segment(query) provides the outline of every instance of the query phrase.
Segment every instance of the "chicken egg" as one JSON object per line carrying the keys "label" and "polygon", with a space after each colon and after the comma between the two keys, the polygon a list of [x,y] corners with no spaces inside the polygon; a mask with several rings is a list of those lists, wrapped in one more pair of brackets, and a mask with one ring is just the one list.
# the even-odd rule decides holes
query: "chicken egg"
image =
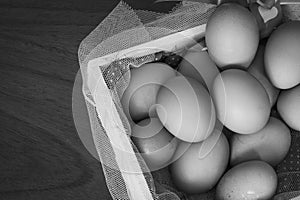
{"label": "chicken egg", "polygon": [[224,3],[217,8],[215,12],[211,15],[207,23],[206,30],[205,39],[209,54],[212,60],[221,68],[234,65],[239,66],[244,68],[248,68],[255,55],[258,46],[259,40],[259,29],[255,18],[251,12],[244,7],[240,5],[232,3]]}
{"label": "chicken egg", "polygon": [[140,67],[131,69],[131,76],[129,84],[122,96],[121,101],[122,106],[127,118],[137,122],[149,117],[151,115],[149,113],[156,100],[157,93],[161,85],[170,78],[176,76],[176,71],[166,64],[162,63],[149,63],[143,65]]}
{"label": "chicken egg", "polygon": [[178,140],[173,137],[163,126],[160,121],[156,118],[148,118],[143,120],[136,124],[132,128],[132,140],[140,152],[148,167],[152,171],[160,169],[168,165],[175,152],[176,148],[177,148]]}
{"label": "chicken egg", "polygon": [[157,102],[156,110],[158,117],[164,125],[168,131],[181,140],[188,142],[199,142],[207,138],[212,133],[215,123],[216,118],[214,105],[208,91],[199,82],[194,79],[181,76],[177,76],[166,81],[160,89],[158,93],[156,102]]}
{"label": "chicken egg", "polygon": [[281,162],[284,159],[288,152],[291,144],[291,136],[289,128],[281,121],[273,117],[270,117],[269,121],[265,127],[256,133],[247,135],[238,134],[234,134],[231,138],[231,156],[230,163],[232,166],[237,164],[243,162],[251,160],[262,160],[268,163],[273,166],[275,166]]}
{"label": "chicken egg", "polygon": [[270,199],[275,193],[277,185],[277,174],[271,166],[265,162],[256,160],[242,163],[232,168],[226,172],[219,182],[216,189],[216,200],[241,200],[245,199],[252,200],[256,200],[260,199],[265,200]]}
{"label": "chicken egg", "polygon": [[283,120],[287,123],[288,126],[295,130],[300,131],[300,85],[288,90],[283,90],[278,97],[277,108],[278,111]]}
{"label": "chicken egg", "polygon": [[219,71],[217,67],[213,61],[210,58],[207,52],[203,50],[202,50],[200,44],[199,46],[198,44],[199,48],[193,48],[193,47],[186,52],[180,64],[179,65],[178,72],[185,76],[193,78],[201,83],[205,86],[210,90],[212,89],[213,82],[215,78],[219,73]]}
{"label": "chicken egg", "polygon": [[217,118],[229,129],[237,133],[245,134],[249,134],[257,132],[265,126],[269,118],[271,108],[268,96],[264,88],[257,79],[247,72],[242,70],[236,69],[230,69],[224,71],[216,77],[214,82],[212,95],[216,108]]}
{"label": "chicken egg", "polygon": [[282,89],[286,89],[294,87],[300,83],[300,69],[299,65],[300,61],[300,21],[292,21],[283,24],[278,27],[271,35],[268,40],[266,45],[264,59],[266,72],[270,80],[275,87]]}
{"label": "chicken egg", "polygon": [[[199,193],[206,192],[213,188],[224,172],[226,168],[228,163],[229,153],[229,147],[228,142],[224,134],[221,134],[217,141],[209,153],[204,157],[199,158],[201,147],[205,141],[198,143],[192,143],[179,159],[176,160],[170,167],[171,171],[171,175],[174,182],[178,189],[185,192],[193,194],[194,193]],[[185,142],[179,144],[178,150],[176,150],[175,155],[178,153],[181,154],[181,144],[185,149],[187,145]],[[211,140],[211,135],[208,139],[206,140]],[[220,130],[215,129],[216,132]]]}

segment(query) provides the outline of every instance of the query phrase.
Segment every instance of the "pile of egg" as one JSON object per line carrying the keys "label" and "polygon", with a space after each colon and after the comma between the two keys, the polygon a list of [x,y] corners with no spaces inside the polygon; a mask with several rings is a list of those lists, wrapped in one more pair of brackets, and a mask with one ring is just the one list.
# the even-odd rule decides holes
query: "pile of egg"
{"label": "pile of egg", "polygon": [[[274,169],[286,156],[291,144],[291,128],[300,132],[300,21],[279,22],[271,29],[265,30],[251,10],[238,4],[232,3],[226,3],[219,6],[209,19],[206,26],[205,42],[206,48],[199,44],[185,51],[182,60],[175,57],[167,60],[176,60],[177,64],[160,61],[146,64],[138,68],[131,69],[131,80],[121,99],[123,109],[131,124],[132,140],[139,150],[150,170],[157,170],[165,167],[169,168],[173,181],[178,190],[191,194],[204,193],[216,187],[216,199],[269,199],[274,195],[277,185],[277,176]],[[270,110],[276,110],[279,115],[273,117]]]}

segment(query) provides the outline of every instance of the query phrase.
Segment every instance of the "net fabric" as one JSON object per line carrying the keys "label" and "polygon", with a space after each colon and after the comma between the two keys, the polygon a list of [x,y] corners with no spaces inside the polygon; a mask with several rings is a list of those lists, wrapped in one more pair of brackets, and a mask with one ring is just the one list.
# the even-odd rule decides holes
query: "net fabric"
{"label": "net fabric", "polygon": [[[89,103],[87,103],[87,107],[89,115],[91,125],[91,129],[93,133],[93,135],[97,135],[95,133],[97,130],[98,137],[94,137],[95,145],[97,145],[96,148],[105,153],[99,156],[101,163],[104,163],[103,159],[107,160],[105,162],[109,162],[111,167],[106,167],[105,170],[105,176],[106,180],[110,180],[111,181],[106,181],[107,183],[107,187],[110,188],[110,193],[117,199],[124,199],[128,196],[127,191],[123,188],[125,184],[123,179],[122,178],[120,170],[118,170],[118,166],[115,160],[114,159],[114,152],[111,146],[107,141],[109,141],[104,129],[98,121],[98,118],[96,114],[94,106]],[[118,189],[122,188],[122,190]]]}
{"label": "net fabric", "polygon": [[277,194],[274,198],[274,200],[289,199],[297,198],[300,199],[300,133],[299,131],[291,130],[292,141],[291,146],[291,147],[288,154],[285,158],[277,167],[276,171],[278,175],[278,183]]}
{"label": "net fabric", "polygon": [[[116,7],[81,43],[78,54],[83,78],[83,93],[85,97],[89,115],[94,141],[103,169],[107,185],[113,199],[135,200],[137,198],[131,195],[133,185],[124,178],[124,174],[128,173],[132,169],[120,164],[116,157],[121,156],[127,159],[122,161],[130,165],[130,161],[137,160],[138,164],[134,170],[135,172],[131,178],[138,177],[144,179],[146,186],[142,190],[151,194],[151,199],[167,200],[186,199],[192,200],[195,199],[207,200],[214,199],[214,190],[204,194],[196,195],[188,195],[176,190],[172,182],[169,172],[167,168],[150,173],[147,166],[129,137],[131,131],[129,122],[124,113],[120,102],[120,98],[128,85],[130,78],[130,67],[138,67],[145,63],[155,61],[155,55],[150,53],[142,57],[132,57],[125,55],[118,55],[112,60],[102,65],[99,62],[99,71],[104,78],[103,87],[107,87],[110,92],[106,94],[114,101],[108,103],[103,102],[96,104],[94,96],[97,91],[96,86],[89,83],[91,79],[96,79],[100,74],[88,72],[88,63],[93,59],[113,53],[183,30],[206,23],[209,16],[215,9],[215,5],[202,3],[185,1],[179,4],[170,13],[165,14],[141,10],[134,10],[125,3],[122,0]],[[279,178],[279,183],[277,194],[273,199],[288,199],[296,197],[300,195],[299,164],[299,147],[300,141],[297,140],[299,133],[292,131],[293,139],[293,143],[288,157],[277,167],[277,171]],[[106,106],[110,103],[113,104],[117,114],[121,121],[121,125],[124,129],[125,140],[128,142],[126,147],[132,150],[134,154],[123,151],[124,149],[113,142],[110,137],[114,132],[113,130],[104,128],[103,123],[105,116],[101,116],[97,111],[97,107]],[[285,20],[298,19],[300,11],[299,6],[284,6]],[[103,101],[107,98],[103,96]],[[117,123],[112,120],[112,124]]]}
{"label": "net fabric", "polygon": [[[130,154],[122,149],[112,141],[110,136],[115,133],[110,129],[104,127],[102,123],[109,124],[109,122],[104,122],[106,116],[101,116],[97,110],[112,103],[117,112],[117,114],[121,120],[121,124],[125,131],[123,134],[130,134],[130,126],[128,121],[125,116],[120,103],[120,97],[127,86],[130,78],[129,66],[139,67],[141,65],[148,62],[154,61],[155,57],[152,53],[142,57],[128,59],[128,55],[117,55],[116,62],[112,62],[97,66],[101,75],[96,70],[94,74],[88,71],[88,62],[98,57],[106,55],[144,43],[153,39],[162,37],[181,30],[195,26],[195,25],[205,23],[208,16],[204,11],[205,8],[209,9],[215,7],[207,4],[180,5],[173,10],[174,14],[170,13],[166,15],[159,13],[144,11],[134,11],[125,3],[121,1],[102,23],[83,40],[79,48],[79,58],[83,79],[83,91],[88,109],[93,135],[94,142],[102,164],[108,188],[114,200],[115,199],[137,199],[132,196],[131,185],[125,180],[124,176],[127,170],[133,170],[125,168],[130,164],[129,160],[137,160],[139,164],[135,171],[134,177],[142,175],[146,182],[147,188],[142,188],[145,192],[150,192],[153,199],[167,200],[179,199],[177,190],[171,191],[166,187],[153,179],[152,175],[129,137],[127,137],[127,144],[126,148],[130,148],[137,154]],[[96,103],[95,96],[99,90],[95,85],[91,85],[91,80],[95,79],[98,85],[97,78],[98,75],[104,76],[105,82],[99,85],[109,88],[109,93],[101,99],[105,102]],[[187,7],[197,6],[198,10],[194,10],[194,18],[189,14],[184,21],[183,16],[179,9],[191,12]],[[183,20],[184,26],[175,23],[171,24],[167,23],[172,19],[174,23],[174,20],[179,17]],[[126,158],[123,163],[128,163],[128,165],[122,165],[115,159],[119,156]],[[106,99],[109,95],[113,102]]]}
{"label": "net fabric", "polygon": [[145,25],[150,34],[152,39],[159,38],[172,33],[180,31],[206,23],[209,16],[211,15],[215,8],[215,5],[211,4],[207,4],[194,2],[184,2],[181,7],[178,8],[169,14],[160,17],[154,21]]}

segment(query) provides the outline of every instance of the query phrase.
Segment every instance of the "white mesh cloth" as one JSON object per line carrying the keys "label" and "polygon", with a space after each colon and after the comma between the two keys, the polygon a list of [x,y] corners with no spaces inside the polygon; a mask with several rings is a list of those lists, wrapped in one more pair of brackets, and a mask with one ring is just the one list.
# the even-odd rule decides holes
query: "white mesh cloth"
{"label": "white mesh cloth", "polygon": [[[211,4],[183,1],[168,14],[157,13],[149,11],[134,10],[125,3],[121,1],[115,8],[82,42],[79,48],[79,59],[83,81],[83,92],[88,110],[94,142],[102,165],[107,185],[113,199],[124,200],[148,200],[157,199],[161,200],[192,199],[213,199],[213,192],[196,196],[188,196],[175,190],[166,169],[151,173],[130,138],[130,124],[124,113],[120,103],[120,99],[130,80],[130,72],[129,65],[136,67],[155,60],[156,53],[162,51],[171,51],[175,52],[192,45],[194,41],[204,36],[205,24],[208,18],[216,6]],[[296,12],[291,12],[290,18],[297,16]]]}

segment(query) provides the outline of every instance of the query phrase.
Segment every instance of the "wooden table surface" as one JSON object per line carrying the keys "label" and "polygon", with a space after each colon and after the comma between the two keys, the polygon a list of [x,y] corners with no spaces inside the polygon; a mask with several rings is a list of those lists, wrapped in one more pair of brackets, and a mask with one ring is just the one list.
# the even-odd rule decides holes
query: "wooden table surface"
{"label": "wooden table surface", "polygon": [[[82,39],[97,26],[117,4],[118,0],[0,0],[0,121],[1,125],[0,134],[0,200],[26,200],[62,200],[77,200],[111,199],[106,187],[100,163],[90,155],[81,142],[75,128],[72,115],[72,93],[75,77],[79,69],[77,54],[78,47]],[[126,1],[135,8],[149,9],[154,1],[133,1]],[[161,11],[167,8],[156,6],[157,11]]]}

